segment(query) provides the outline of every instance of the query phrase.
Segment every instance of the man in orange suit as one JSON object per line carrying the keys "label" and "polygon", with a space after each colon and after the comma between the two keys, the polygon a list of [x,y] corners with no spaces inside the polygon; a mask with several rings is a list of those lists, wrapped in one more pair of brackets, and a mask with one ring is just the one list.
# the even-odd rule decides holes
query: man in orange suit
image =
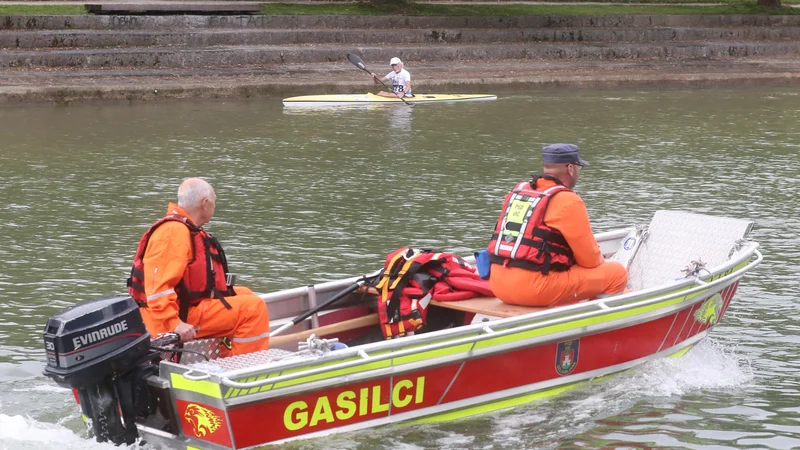
{"label": "man in orange suit", "polygon": [[627,271],[622,264],[605,260],[594,237],[585,205],[580,197],[572,190],[577,183],[582,168],[589,164],[579,156],[579,148],[572,144],[554,144],[543,147],[543,175],[534,175],[532,181],[518,183],[506,197],[501,215],[488,248],[491,262],[490,287],[497,297],[507,303],[530,306],[548,306],[571,303],[593,298],[599,294],[612,294],[624,292],[627,281]]}
{"label": "man in orange suit", "polygon": [[226,337],[230,343],[230,351],[223,350],[223,357],[267,349],[269,340],[269,318],[265,302],[248,288],[234,285],[228,274],[227,260],[220,243],[202,227],[212,218],[215,209],[216,195],[210,184],[199,178],[188,178],[179,186],[177,204],[169,203],[166,215],[149,228],[140,241],[128,284],[130,293],[140,306],[140,311],[147,329],[153,336],[169,332],[177,333],[182,341],[210,337]]}

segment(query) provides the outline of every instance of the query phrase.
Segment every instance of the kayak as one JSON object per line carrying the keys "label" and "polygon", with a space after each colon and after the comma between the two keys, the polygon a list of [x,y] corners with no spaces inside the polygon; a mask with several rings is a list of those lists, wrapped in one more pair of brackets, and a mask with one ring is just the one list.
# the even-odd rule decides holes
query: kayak
{"label": "kayak", "polygon": [[[339,106],[354,105],[403,103],[403,100],[396,98],[384,97],[371,93],[364,94],[348,94],[316,95],[292,97],[283,99],[284,106]],[[413,97],[406,97],[405,101],[409,103],[457,102],[470,101],[474,101],[495,100],[498,96],[489,94],[420,94]]]}

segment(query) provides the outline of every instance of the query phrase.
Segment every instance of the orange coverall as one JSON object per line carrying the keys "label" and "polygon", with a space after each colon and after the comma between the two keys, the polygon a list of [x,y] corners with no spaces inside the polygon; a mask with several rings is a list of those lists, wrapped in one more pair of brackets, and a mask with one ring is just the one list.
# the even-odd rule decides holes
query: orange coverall
{"label": "orange coverall", "polygon": [[[180,322],[178,298],[175,290],[193,256],[192,242],[189,228],[181,222],[170,221],[161,225],[152,233],[143,257],[145,290],[148,299],[146,308],[139,308],[144,322],[151,335],[172,332]],[[232,308],[228,310],[219,299],[203,299],[197,304],[189,308],[186,322],[194,326],[196,330],[196,338],[219,337],[228,337],[232,343],[230,353],[223,346],[223,356],[230,356],[267,349],[269,338],[269,317],[265,301],[245,287],[234,286],[235,295],[224,297]],[[191,219],[189,215],[175,204],[169,203],[167,214],[178,214]]]}
{"label": "orange coverall", "polygon": [[[518,267],[506,267],[496,264],[491,265],[490,285],[492,290],[499,299],[506,303],[529,306],[549,306],[572,303],[592,298],[601,293],[612,294],[624,291],[627,281],[627,270],[618,262],[606,262],[594,237],[585,205],[577,193],[564,191],[551,198],[544,219],[545,223],[561,232],[573,252],[576,262],[569,270],[560,272],[550,271],[548,275]],[[555,185],[554,180],[538,179],[536,189],[541,191]]]}

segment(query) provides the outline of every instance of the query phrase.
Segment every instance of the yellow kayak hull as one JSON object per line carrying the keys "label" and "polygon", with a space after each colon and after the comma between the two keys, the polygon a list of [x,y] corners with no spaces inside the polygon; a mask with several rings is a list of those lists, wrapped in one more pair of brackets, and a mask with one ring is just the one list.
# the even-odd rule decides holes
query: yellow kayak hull
{"label": "yellow kayak hull", "polygon": [[[338,106],[357,105],[380,104],[399,104],[404,103],[402,99],[396,98],[384,97],[370,93],[365,94],[346,94],[316,95],[292,97],[283,99],[284,106]],[[419,94],[412,97],[406,97],[404,101],[415,104],[422,103],[451,102],[476,101],[496,100],[497,96],[489,94]]]}

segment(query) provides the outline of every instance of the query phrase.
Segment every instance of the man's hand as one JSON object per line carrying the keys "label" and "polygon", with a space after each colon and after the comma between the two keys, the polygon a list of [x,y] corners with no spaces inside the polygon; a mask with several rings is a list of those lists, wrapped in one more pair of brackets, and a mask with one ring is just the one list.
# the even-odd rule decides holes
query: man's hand
{"label": "man's hand", "polygon": [[379,79],[375,73],[371,73],[373,80],[375,84],[379,84],[380,83]]}
{"label": "man's hand", "polygon": [[181,342],[187,342],[192,340],[195,338],[196,332],[192,325],[184,322],[180,322],[178,326],[176,326],[174,332],[180,336]]}

